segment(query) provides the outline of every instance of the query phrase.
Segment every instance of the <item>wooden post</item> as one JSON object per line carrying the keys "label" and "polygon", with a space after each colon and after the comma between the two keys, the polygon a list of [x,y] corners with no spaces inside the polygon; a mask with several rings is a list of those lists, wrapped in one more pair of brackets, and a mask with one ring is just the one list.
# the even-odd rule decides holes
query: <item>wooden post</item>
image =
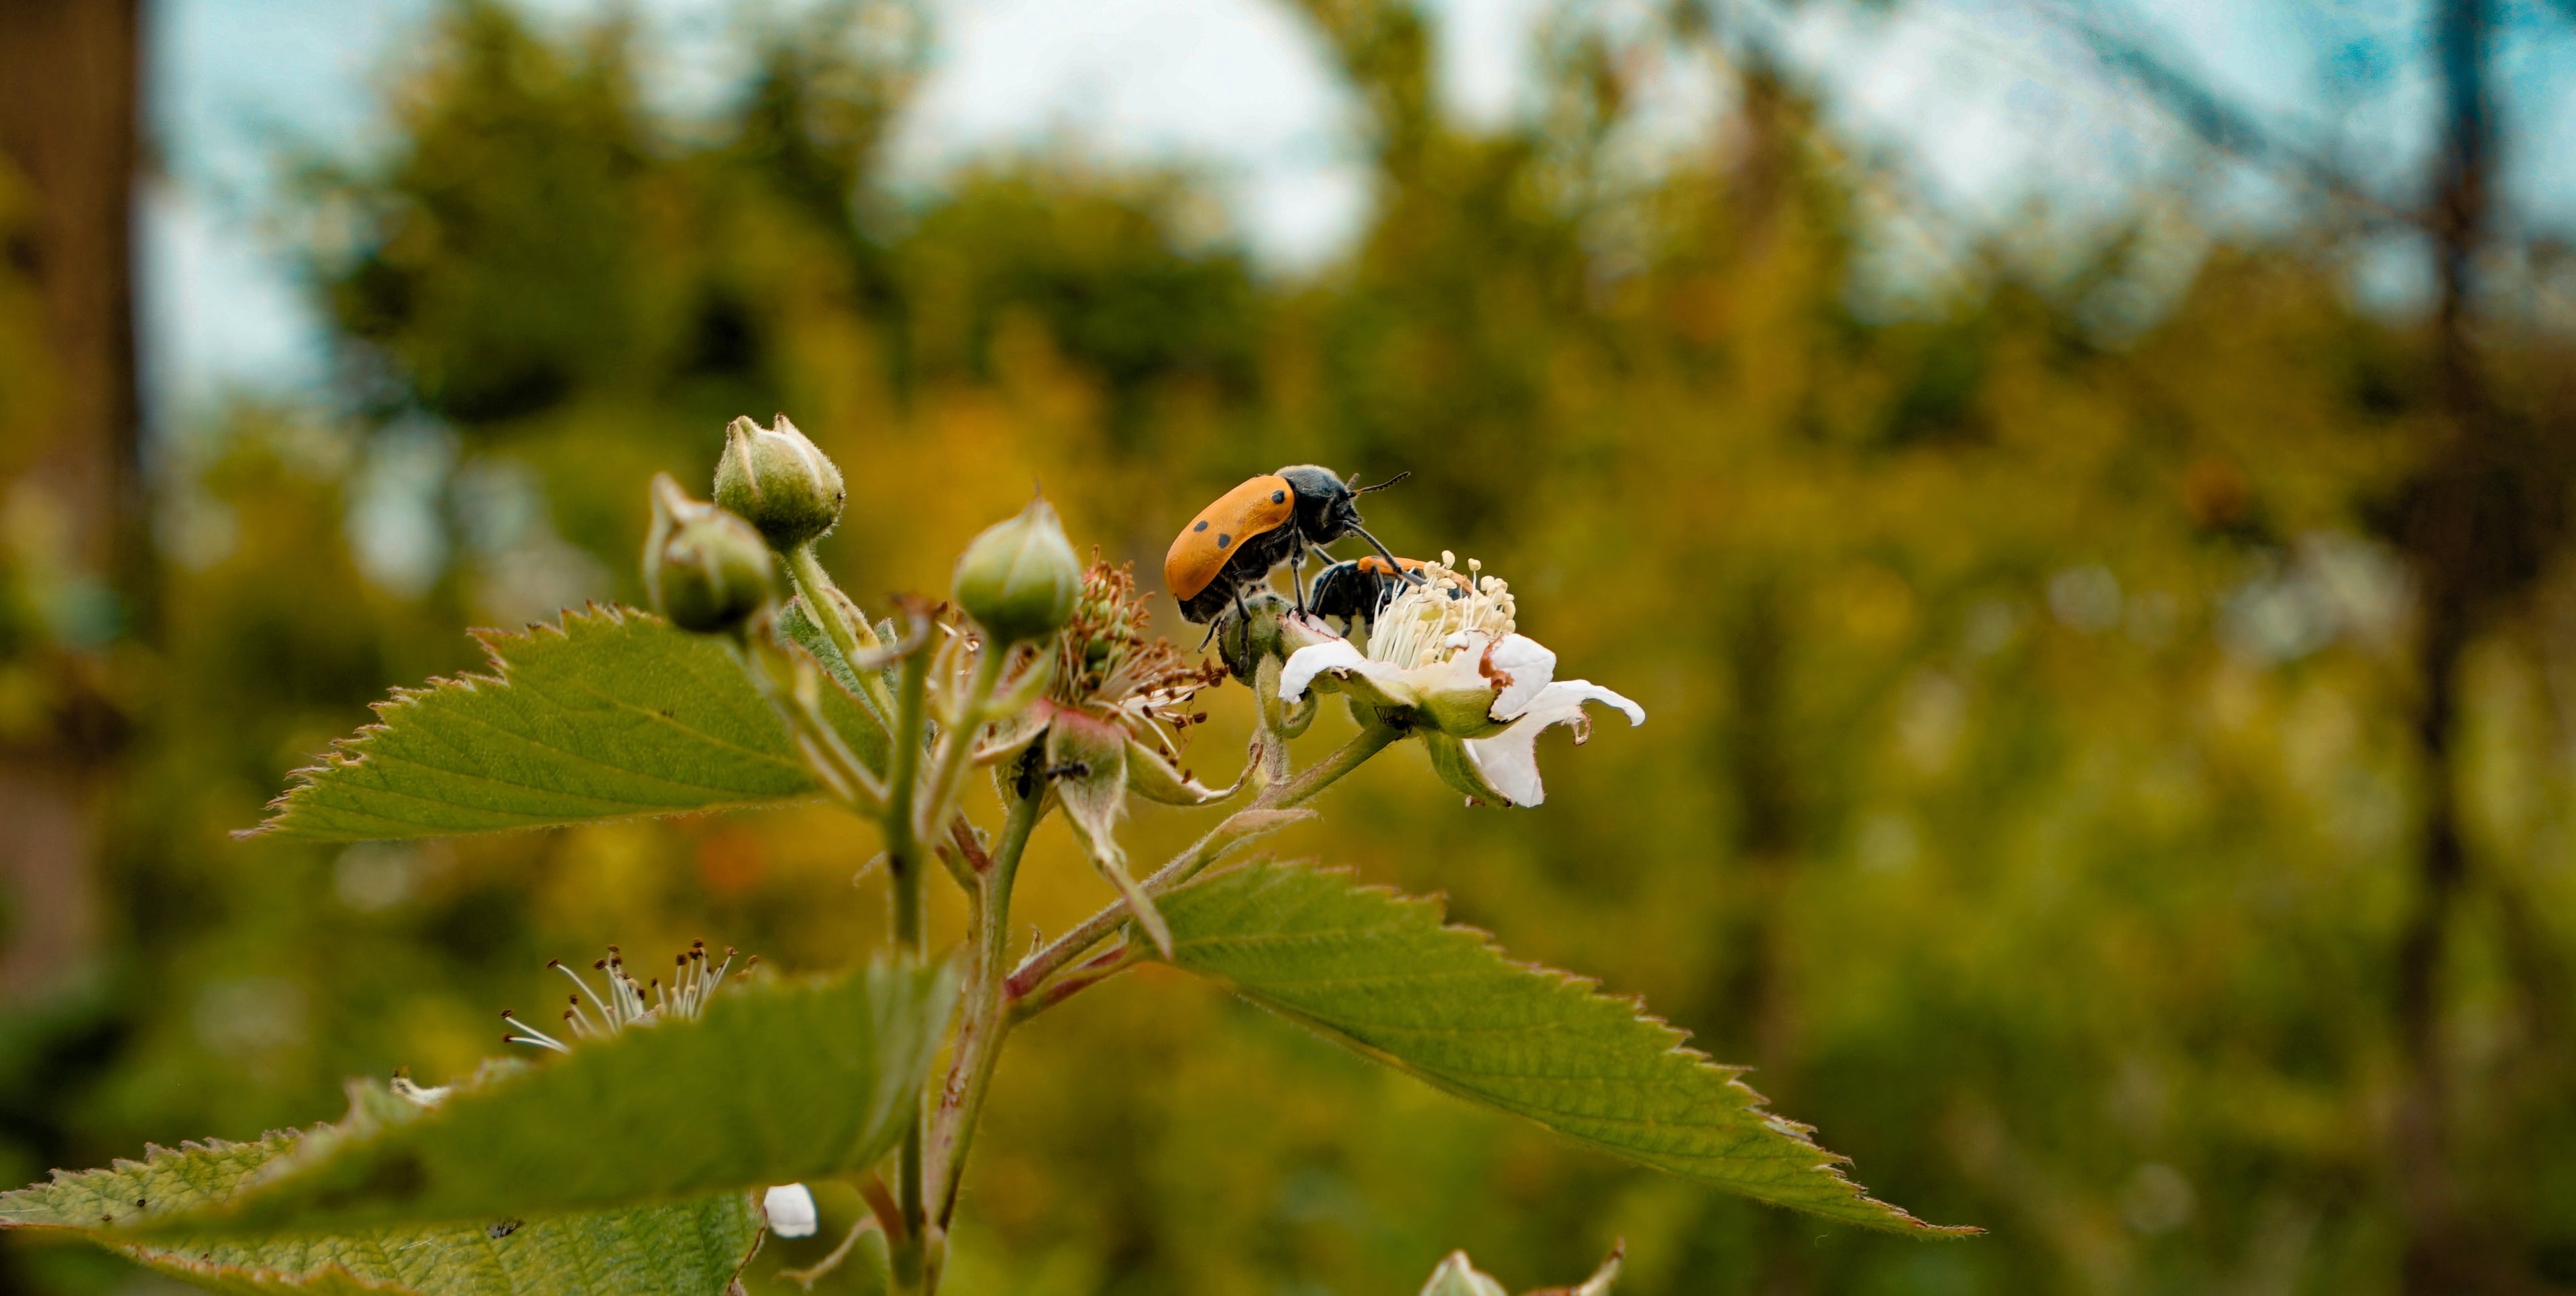
{"label": "wooden post", "polygon": [[[36,291],[45,354],[32,367],[48,377],[40,426],[0,450],[0,509],[16,535],[41,534],[36,554],[18,556],[48,569],[21,573],[50,587],[108,592],[119,609],[115,621],[130,629],[146,601],[149,550],[139,487],[131,270],[131,230],[137,150],[138,0],[0,0],[0,152],[24,217],[5,233],[8,268]],[[55,722],[43,732],[0,746],[0,888],[5,888],[5,927],[0,927],[0,997],[42,990],[93,946],[98,928],[94,881],[98,806],[121,728],[97,687],[96,645],[77,633],[37,647],[53,685]]]}

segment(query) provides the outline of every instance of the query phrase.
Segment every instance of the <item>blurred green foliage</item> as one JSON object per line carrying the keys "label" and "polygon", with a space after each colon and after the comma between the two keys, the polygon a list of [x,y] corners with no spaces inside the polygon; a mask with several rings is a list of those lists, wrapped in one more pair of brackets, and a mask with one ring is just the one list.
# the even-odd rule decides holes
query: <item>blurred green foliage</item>
{"label": "blurred green foliage", "polygon": [[[459,0],[393,91],[399,145],[377,160],[310,172],[312,241],[354,413],[242,409],[164,479],[165,611],[109,870],[119,929],[86,995],[0,1015],[0,1178],[327,1116],[344,1074],[459,1075],[496,1048],[495,1009],[543,998],[546,957],[707,936],[792,968],[844,967],[881,943],[882,891],[849,883],[876,843],[826,809],[344,850],[224,837],[388,688],[473,664],[465,624],[526,621],[583,596],[633,600],[649,473],[704,479],[732,415],[784,409],[846,468],[852,502],[825,555],[853,592],[940,588],[958,544],[1043,482],[1076,537],[1151,570],[1174,528],[1226,485],[1289,461],[1414,479],[1368,503],[1371,527],[1403,553],[1475,555],[1514,583],[1526,629],[1654,715],[1547,764],[1551,797],[1537,812],[1466,811],[1408,756],[1340,788],[1287,848],[1430,892],[1514,950],[1641,995],[1841,1151],[1879,1196],[1991,1236],[1937,1247],[1825,1228],[1615,1164],[1427,1092],[1183,979],[1146,970],[1017,1036],[970,1169],[951,1282],[960,1293],[1406,1293],[1453,1247],[1518,1287],[1585,1270],[1625,1235],[1625,1292],[2390,1292],[2402,1240],[2391,1138],[2399,1075],[2390,981],[2414,843],[2407,578],[2372,528],[2433,439],[2423,336],[2351,305],[2333,231],[2214,251],[2176,292],[2131,240],[2056,258],[2009,246],[1909,297],[1871,279],[1870,177],[1763,66],[1729,68],[1741,99],[1707,147],[1647,176],[1613,163],[1626,120],[1614,53],[1574,40],[1558,51],[1551,111],[1490,132],[1449,120],[1430,95],[1425,21],[1381,0],[1314,0],[1308,14],[1368,111],[1377,205],[1355,252],[1311,282],[1266,279],[1209,226],[1205,187],[1188,175],[1105,175],[1036,158],[959,177],[934,199],[898,200],[881,149],[919,64],[918,30],[871,10],[776,33],[733,112],[713,124],[656,119],[621,28],[549,42],[497,4]],[[2465,792],[2478,873],[2445,977],[2464,1193],[2544,1280],[2576,1284],[2576,1058],[2568,996],[2576,949],[2567,788],[2576,586],[2562,571],[2469,656]],[[2498,327],[2488,341],[2499,397],[2525,426],[2564,429],[2576,407],[2569,340]],[[1025,919],[1061,931],[1106,893],[1053,828],[1023,881]],[[111,1289],[103,1261],[23,1246],[2,1257],[33,1291]],[[755,1273],[814,1260],[859,1205],[826,1186],[822,1237],[768,1247]],[[1194,760],[1229,775],[1245,726],[1222,699]]]}

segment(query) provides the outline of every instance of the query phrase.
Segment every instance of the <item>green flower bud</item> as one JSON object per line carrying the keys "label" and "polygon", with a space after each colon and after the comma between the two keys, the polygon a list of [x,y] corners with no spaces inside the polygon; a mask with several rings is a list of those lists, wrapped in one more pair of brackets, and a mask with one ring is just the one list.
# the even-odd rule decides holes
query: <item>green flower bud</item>
{"label": "green flower bud", "polygon": [[1271,591],[1263,590],[1245,596],[1244,615],[1236,615],[1231,608],[1218,618],[1214,644],[1232,676],[1249,687],[1255,686],[1259,663],[1266,658],[1284,659],[1292,649],[1287,644],[1288,624],[1294,613],[1288,601]]}
{"label": "green flower bud", "polygon": [[652,482],[653,517],[642,561],[643,576],[654,608],[686,631],[710,633],[734,629],[765,605],[773,595],[773,561],[759,533],[745,520],[710,503],[690,499],[671,476],[659,473]]}
{"label": "green flower bud", "polygon": [[1052,507],[1039,498],[1015,517],[986,529],[971,542],[956,566],[952,597],[1000,646],[1040,638],[1055,632],[1069,621],[1082,587],[1082,569]]}
{"label": "green flower bud", "polygon": [[838,522],[847,495],[841,470],[781,413],[771,429],[762,429],[749,417],[738,417],[726,428],[727,444],[716,470],[713,499],[719,506],[750,521],[775,549],[785,551],[824,535]]}

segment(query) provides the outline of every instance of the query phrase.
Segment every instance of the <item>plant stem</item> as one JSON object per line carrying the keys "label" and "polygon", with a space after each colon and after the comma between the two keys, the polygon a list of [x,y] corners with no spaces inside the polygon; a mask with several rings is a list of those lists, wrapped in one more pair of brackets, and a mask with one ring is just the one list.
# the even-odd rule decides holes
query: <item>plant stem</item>
{"label": "plant stem", "polygon": [[937,1223],[944,1229],[953,1215],[965,1162],[994,1069],[1011,1024],[1004,992],[1010,927],[1009,910],[1016,871],[1034,829],[1049,804],[1042,784],[1013,799],[978,897],[977,947],[952,1065],[943,1090],[934,1138],[932,1194],[938,1199]]}
{"label": "plant stem", "polygon": [[797,546],[786,554],[789,573],[817,623],[845,656],[855,661],[860,652],[878,647],[879,641],[872,626],[852,622],[845,614],[838,599],[830,597],[838,588],[820,562],[811,541]]}
{"label": "plant stem", "polygon": [[1310,799],[1387,747],[1405,736],[1406,731],[1383,725],[1372,725],[1362,731],[1324,760],[1293,777],[1264,789],[1252,809],[1283,809],[1292,808]]}
{"label": "plant stem", "polygon": [[[902,662],[889,764],[888,795],[883,825],[892,899],[894,942],[915,963],[926,959],[926,930],[923,911],[923,864],[921,843],[913,829],[931,653],[917,650]],[[889,1240],[897,1292],[923,1292],[925,1203],[923,1188],[924,1113],[917,1093],[900,1153],[897,1193],[905,1227],[901,1237]]]}
{"label": "plant stem", "polygon": [[921,839],[937,839],[956,803],[956,785],[975,740],[976,733],[987,718],[984,713],[996,689],[1008,652],[1004,647],[987,642],[979,652],[966,697],[943,731],[931,778],[925,784],[927,796],[915,809],[914,834]]}
{"label": "plant stem", "polygon": [[[1310,799],[1405,735],[1402,730],[1375,724],[1363,730],[1325,760],[1291,778],[1266,786],[1251,806],[1233,816],[1179,854],[1139,885],[1146,894],[1153,897],[1180,885],[1213,860],[1219,852],[1209,847],[1233,840],[1224,834],[1244,815],[1256,812],[1288,809]],[[1023,962],[1009,977],[1008,987],[1015,1000],[1034,993],[1047,977],[1085,953],[1124,924],[1130,911],[1123,903],[1110,905]]]}
{"label": "plant stem", "polygon": [[1034,1017],[1092,986],[1117,976],[1145,960],[1147,947],[1135,947],[1123,944],[1097,955],[1053,978],[1026,997],[1011,999],[1007,1021],[1012,1026]]}
{"label": "plant stem", "polygon": [[900,676],[895,725],[889,759],[888,795],[884,826],[885,843],[893,885],[894,939],[899,948],[917,959],[925,954],[926,939],[922,910],[922,846],[914,827],[925,719],[929,654],[922,651],[904,659]]}
{"label": "plant stem", "polygon": [[829,793],[855,811],[872,817],[884,813],[884,788],[819,713],[806,687],[811,681],[811,662],[776,643],[764,631],[743,636],[737,644],[749,678],[791,737],[813,776]]}
{"label": "plant stem", "polygon": [[896,708],[876,672],[859,669],[863,654],[881,646],[874,629],[863,617],[854,620],[845,614],[838,588],[816,556],[814,544],[810,541],[791,550],[785,555],[790,576],[809,614],[857,676],[866,701],[884,724]]}

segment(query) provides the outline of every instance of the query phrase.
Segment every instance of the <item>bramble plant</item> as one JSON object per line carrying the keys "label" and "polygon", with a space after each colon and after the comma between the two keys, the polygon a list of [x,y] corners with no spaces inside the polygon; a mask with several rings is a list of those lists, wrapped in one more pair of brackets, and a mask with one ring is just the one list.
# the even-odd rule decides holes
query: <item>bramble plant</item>
{"label": "bramble plant", "polygon": [[[1642,723],[1638,705],[1586,680],[1555,680],[1555,655],[1518,631],[1508,585],[1446,554],[1339,631],[1272,592],[1253,593],[1215,623],[1220,662],[1203,663],[1150,631],[1147,599],[1126,569],[1081,562],[1043,499],[974,538],[957,564],[950,603],[905,598],[875,621],[835,585],[813,549],[843,505],[841,472],[782,416],[771,429],[734,422],[708,503],[657,477],[643,575],[657,613],[598,607],[522,635],[486,635],[492,672],[401,692],[278,800],[257,832],[338,841],[428,837],[828,798],[877,825],[892,904],[891,946],[837,974],[789,978],[696,945],[641,982],[615,947],[574,982],[560,1026],[503,1014],[525,1056],[497,1059],[448,1088],[356,1080],[346,1119],[249,1143],[191,1143],[0,1196],[0,1226],[71,1231],[184,1280],[222,1291],[728,1293],[767,1232],[806,1237],[817,1227],[808,1180],[849,1179],[872,1211],[803,1282],[841,1263],[875,1265],[893,1292],[935,1293],[969,1152],[997,1060],[1017,1026],[1149,960],[1188,971],[1460,1098],[1534,1120],[1577,1142],[1718,1188],[1843,1223],[1926,1236],[1957,1235],[1869,1197],[1796,1125],[1668,1026],[1575,977],[1510,960],[1480,932],[1444,925],[1437,901],[1400,896],[1327,866],[1246,855],[1260,837],[1313,816],[1316,795],[1408,738],[1472,805],[1539,805],[1535,737],[1600,703]],[[1009,918],[1014,882],[1034,829],[1060,810],[1114,898],[1089,920],[1013,959]],[[1222,788],[1195,779],[1182,756],[1205,695],[1231,679],[1249,686],[1257,714],[1242,775]],[[1221,815],[1186,849],[1140,877],[1120,844],[1130,794]],[[964,951],[929,949],[923,891],[940,875],[963,891],[970,922]],[[1325,692],[1343,697],[1356,731],[1325,759],[1297,769],[1289,745],[1317,720]],[[1503,1287],[1454,1254],[1424,1292],[1502,1295]],[[982,782],[1000,802],[997,827],[974,822]],[[1615,1255],[1574,1293],[1609,1292]]]}

